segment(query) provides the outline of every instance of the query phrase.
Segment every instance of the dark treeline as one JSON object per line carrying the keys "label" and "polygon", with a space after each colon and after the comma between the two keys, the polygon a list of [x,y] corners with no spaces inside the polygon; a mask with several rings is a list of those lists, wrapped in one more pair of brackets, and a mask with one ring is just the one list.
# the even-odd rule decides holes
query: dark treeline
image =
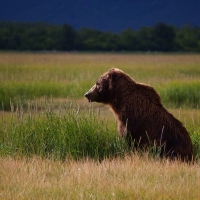
{"label": "dark treeline", "polygon": [[200,28],[187,26],[179,28],[169,25],[163,23],[159,23],[152,27],[143,27],[139,30],[127,29],[119,33],[108,32],[104,32],[87,28],[83,28],[79,30],[75,30],[72,26],[66,24],[64,25],[56,25],[44,23],[25,23],[19,22],[15,23],[11,22],[0,22],[0,50],[48,50],[71,51],[143,51],[159,51],[166,52],[175,51],[200,52]]}

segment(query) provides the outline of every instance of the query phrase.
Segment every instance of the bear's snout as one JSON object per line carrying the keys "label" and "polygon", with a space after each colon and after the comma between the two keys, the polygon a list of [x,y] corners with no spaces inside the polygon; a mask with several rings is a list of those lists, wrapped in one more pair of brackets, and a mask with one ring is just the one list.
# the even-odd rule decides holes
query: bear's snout
{"label": "bear's snout", "polygon": [[89,102],[92,102],[92,94],[89,90],[86,94],[85,92],[85,97],[87,98]]}
{"label": "bear's snout", "polygon": [[87,93],[86,92],[84,96],[88,99],[89,102],[92,102],[97,100],[98,92],[96,88],[96,83]]}
{"label": "bear's snout", "polygon": [[88,91],[87,94],[86,92],[84,96],[87,98],[88,98]]}
{"label": "bear's snout", "polygon": [[90,101],[89,96],[90,96],[88,91],[87,94],[86,92],[84,96]]}

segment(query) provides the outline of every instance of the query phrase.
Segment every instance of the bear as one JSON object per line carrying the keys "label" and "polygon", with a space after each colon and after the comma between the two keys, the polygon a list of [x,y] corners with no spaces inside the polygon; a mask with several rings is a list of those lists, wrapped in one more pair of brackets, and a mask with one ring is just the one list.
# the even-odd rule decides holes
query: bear
{"label": "bear", "polygon": [[127,74],[121,70],[116,68],[112,68],[99,77],[95,84],[85,95],[89,102],[97,102],[109,105],[113,111],[117,118],[118,124],[118,133],[127,140],[130,147],[136,149],[145,149],[150,146],[155,146],[160,158],[166,157],[172,160],[176,159],[188,162],[193,161],[193,149],[190,136],[183,124],[164,108],[159,95],[154,88],[146,84],[136,82]]}

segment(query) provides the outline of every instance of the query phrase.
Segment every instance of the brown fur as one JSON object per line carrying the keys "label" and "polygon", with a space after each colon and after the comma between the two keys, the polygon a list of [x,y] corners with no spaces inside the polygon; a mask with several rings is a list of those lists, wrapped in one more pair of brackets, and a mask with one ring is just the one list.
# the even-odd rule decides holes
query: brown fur
{"label": "brown fur", "polygon": [[127,138],[130,144],[134,141],[135,147],[141,147],[143,148],[150,145],[155,145],[161,149],[161,156],[166,156],[172,158],[180,158],[186,161],[191,161],[193,158],[193,150],[191,141],[189,134],[180,121],[179,121],[163,107],[160,97],[156,91],[150,86],[136,82],[128,75],[118,69],[114,68],[100,76],[96,83],[85,95],[90,102],[93,101],[104,103],[110,105],[118,119],[118,130],[121,136]]}

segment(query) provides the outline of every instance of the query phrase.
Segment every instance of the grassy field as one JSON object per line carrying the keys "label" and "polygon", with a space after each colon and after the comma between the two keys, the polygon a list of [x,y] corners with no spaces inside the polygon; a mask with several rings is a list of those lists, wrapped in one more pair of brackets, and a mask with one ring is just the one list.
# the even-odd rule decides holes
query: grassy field
{"label": "grassy field", "polygon": [[35,157],[29,160],[25,159],[0,158],[1,167],[0,168],[1,179],[0,186],[0,191],[1,199],[70,199],[99,199],[97,200],[106,199],[191,199],[196,200],[200,198],[200,193],[199,189],[200,181],[200,168],[198,164],[188,166],[187,164],[177,162],[159,161],[147,158],[145,155],[141,158],[135,154],[135,155],[125,157],[124,159],[108,159],[104,160],[100,163],[93,160],[78,161],[68,160],[66,162],[54,161]]}
{"label": "grassy field", "polygon": [[[199,199],[200,171],[199,157],[200,153],[200,55],[137,54],[102,54],[32,53],[0,53],[0,98],[1,102],[0,115],[0,198],[5,199],[156,199]],[[127,147],[126,143],[118,137],[116,126],[116,120],[109,108],[100,104],[89,104],[83,96],[94,83],[100,75],[112,67],[117,67],[130,74],[136,81],[152,85],[159,93],[165,106],[172,113],[183,123],[190,132],[195,152],[195,165],[190,165],[177,161],[173,162],[158,159],[153,149],[148,152],[142,152],[132,153]]]}
{"label": "grassy field", "polygon": [[113,67],[119,68],[130,74],[136,81],[146,83],[152,85],[157,89],[161,96],[165,105],[177,107],[184,106],[196,108],[200,101],[200,95],[198,91],[200,90],[200,67],[199,69],[200,60],[199,55],[153,55],[149,54],[145,55],[99,54],[34,54],[18,54],[0,53],[0,98],[4,103],[4,108],[9,110],[10,104],[9,105],[10,99],[14,102],[30,98],[53,95],[53,97],[67,97],[82,98],[84,93],[85,93],[102,73]]}

